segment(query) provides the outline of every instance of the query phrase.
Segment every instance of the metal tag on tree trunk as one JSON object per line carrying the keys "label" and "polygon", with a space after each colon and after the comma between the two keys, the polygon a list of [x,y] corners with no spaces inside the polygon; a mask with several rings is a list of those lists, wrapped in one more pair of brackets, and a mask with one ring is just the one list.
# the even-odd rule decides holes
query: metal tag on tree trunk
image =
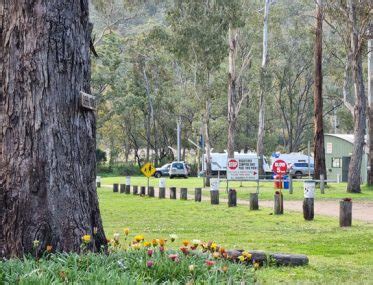
{"label": "metal tag on tree trunk", "polygon": [[80,103],[81,107],[91,110],[96,110],[96,97],[93,95],[88,94],[84,92],[80,91]]}

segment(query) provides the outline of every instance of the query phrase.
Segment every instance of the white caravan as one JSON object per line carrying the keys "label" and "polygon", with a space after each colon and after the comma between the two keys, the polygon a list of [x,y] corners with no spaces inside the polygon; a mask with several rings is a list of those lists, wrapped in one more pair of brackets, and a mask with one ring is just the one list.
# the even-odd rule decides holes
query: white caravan
{"label": "white caravan", "polygon": [[308,163],[309,160],[311,165],[314,164],[314,158],[311,156],[306,155],[302,153],[291,153],[287,154],[275,153],[271,155],[271,166],[273,165],[274,161],[279,160],[279,159],[284,161],[288,164],[287,165],[289,169],[294,163]]}

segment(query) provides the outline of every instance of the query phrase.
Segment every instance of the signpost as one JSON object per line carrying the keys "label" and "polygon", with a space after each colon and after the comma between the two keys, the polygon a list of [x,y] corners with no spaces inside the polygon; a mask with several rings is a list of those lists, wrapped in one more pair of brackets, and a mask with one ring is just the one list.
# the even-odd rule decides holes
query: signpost
{"label": "signpost", "polygon": [[259,179],[258,162],[258,158],[256,157],[254,158],[232,158],[228,160],[227,165],[227,192],[228,190],[228,181],[230,180],[241,181],[257,181],[257,193],[259,190]]}
{"label": "signpost", "polygon": [[279,159],[274,162],[272,166],[272,171],[276,174],[281,175],[281,176],[287,173],[287,163],[284,161]]}
{"label": "signpost", "polygon": [[144,175],[145,176],[147,177],[147,186],[149,190],[149,178],[156,172],[156,168],[149,162],[148,162],[142,166],[140,170],[141,170],[141,171]]}

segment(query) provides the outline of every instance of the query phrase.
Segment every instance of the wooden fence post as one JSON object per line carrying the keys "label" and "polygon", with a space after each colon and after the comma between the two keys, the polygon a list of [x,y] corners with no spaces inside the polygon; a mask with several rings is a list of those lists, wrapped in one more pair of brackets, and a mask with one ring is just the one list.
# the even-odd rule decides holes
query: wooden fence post
{"label": "wooden fence post", "polygon": [[228,207],[236,207],[237,205],[237,193],[235,189],[229,189],[228,196]]}
{"label": "wooden fence post", "polygon": [[324,194],[325,192],[325,176],[324,174],[320,174],[320,190],[321,194]]}
{"label": "wooden fence post", "polygon": [[250,210],[259,210],[258,197],[258,193],[250,193]]}
{"label": "wooden fence post", "polygon": [[303,213],[304,219],[309,221],[314,219],[314,201],[315,185],[315,181],[314,181],[308,180],[310,181],[304,181],[304,194],[303,209]]}
{"label": "wooden fence post", "polygon": [[197,202],[201,202],[202,192],[202,188],[195,188],[195,201]]}
{"label": "wooden fence post", "polygon": [[176,199],[176,187],[171,187],[169,188],[170,192],[170,199]]}
{"label": "wooden fence post", "polygon": [[218,205],[219,203],[219,191],[217,190],[214,190],[210,191],[211,204],[214,205]]}
{"label": "wooden fence post", "polygon": [[120,186],[116,183],[114,183],[113,186],[113,192],[118,192],[118,186]]}
{"label": "wooden fence post", "polygon": [[180,200],[187,200],[187,188],[181,188],[180,191]]}
{"label": "wooden fence post", "polygon": [[274,196],[274,213],[275,215],[279,215],[283,214],[282,194],[278,191],[277,190]]}
{"label": "wooden fence post", "polygon": [[130,185],[127,185],[126,183],[125,188],[125,192],[126,194],[130,194]]}
{"label": "wooden fence post", "polygon": [[159,187],[159,199],[164,199],[165,198],[166,190],[165,192],[166,188],[164,187]]}
{"label": "wooden fence post", "polygon": [[134,185],[136,186],[133,186],[133,195],[138,195],[138,186]]}
{"label": "wooden fence post", "polygon": [[146,194],[146,187],[145,186],[141,186],[140,189],[140,195],[145,196]]}
{"label": "wooden fence post", "polygon": [[352,201],[350,198],[346,198],[340,201],[340,214],[339,221],[340,227],[351,227],[352,223]]}
{"label": "wooden fence post", "polygon": [[149,186],[148,189],[148,196],[150,197],[154,197],[154,187],[153,186]]}
{"label": "wooden fence post", "polygon": [[125,184],[120,184],[120,193],[124,193],[125,191]]}

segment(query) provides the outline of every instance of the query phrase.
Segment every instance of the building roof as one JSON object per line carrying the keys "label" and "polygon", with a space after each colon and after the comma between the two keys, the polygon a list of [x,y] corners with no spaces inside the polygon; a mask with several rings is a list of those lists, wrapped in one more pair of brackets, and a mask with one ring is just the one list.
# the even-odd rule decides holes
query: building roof
{"label": "building roof", "polygon": [[354,142],[354,135],[352,134],[324,134],[326,135],[336,137],[344,140],[353,144]]}

